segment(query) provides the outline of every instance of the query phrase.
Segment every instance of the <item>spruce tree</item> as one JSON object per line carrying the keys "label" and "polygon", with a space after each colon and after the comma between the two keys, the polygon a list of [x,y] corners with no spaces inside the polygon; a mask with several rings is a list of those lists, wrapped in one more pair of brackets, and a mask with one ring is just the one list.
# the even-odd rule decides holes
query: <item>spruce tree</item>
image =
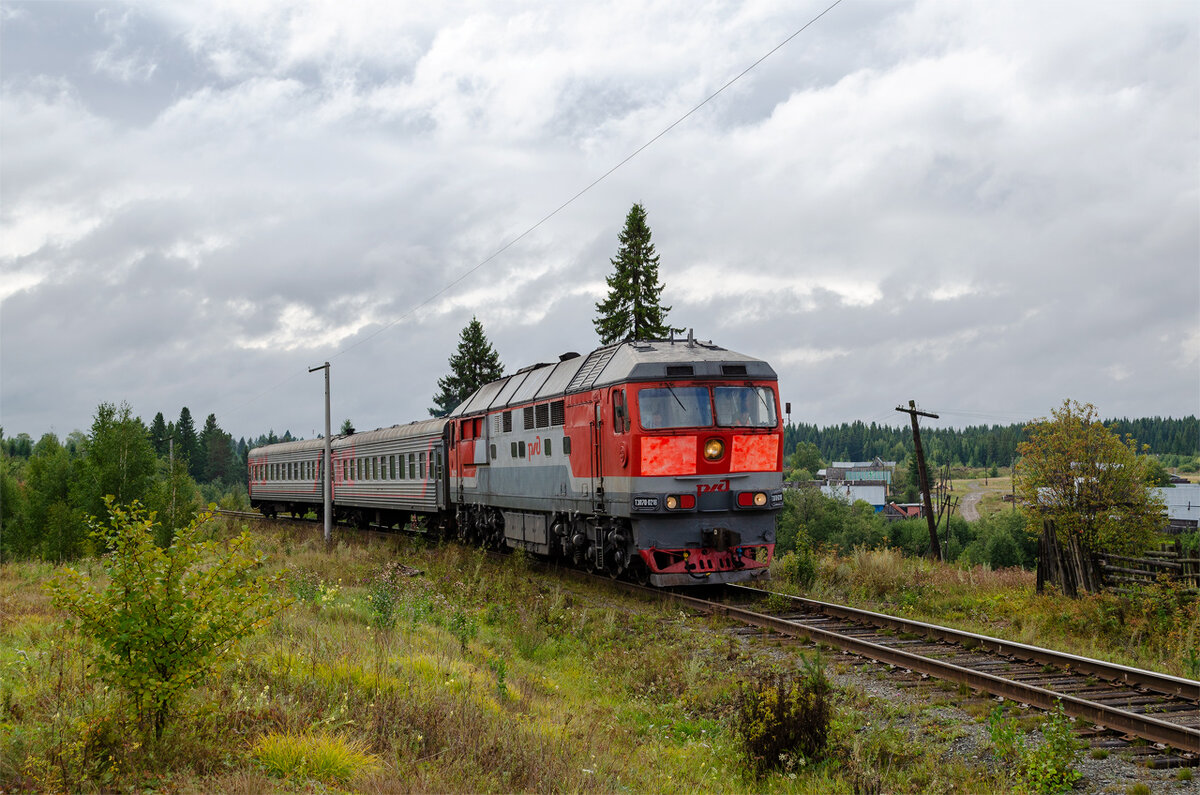
{"label": "spruce tree", "polygon": [[609,289],[607,299],[596,304],[597,316],[593,323],[604,345],[623,340],[665,338],[672,330],[665,320],[671,307],[660,306],[659,299],[664,286],[660,284],[658,274],[659,258],[651,241],[651,231],[646,222],[646,213],[641,204],[634,204],[626,217],[625,225],[618,237],[619,245],[617,255],[610,261],[615,271],[606,279]]}
{"label": "spruce tree", "polygon": [[219,427],[214,414],[209,414],[199,437],[202,471],[202,482],[225,481],[229,480],[233,461],[233,452],[231,436]]}
{"label": "spruce tree", "polygon": [[161,411],[156,413],[152,424],[150,428],[150,440],[156,454],[160,456],[167,454],[169,448],[168,433],[167,426]]}
{"label": "spruce tree", "polygon": [[187,460],[189,475],[195,480],[199,480],[202,468],[198,437],[190,410],[186,406],[181,409],[179,420],[175,425],[174,435],[175,441],[175,457]]}
{"label": "spruce tree", "polygon": [[445,416],[480,387],[503,376],[503,367],[496,352],[486,337],[482,324],[474,317],[462,331],[456,354],[449,358],[450,374],[438,380],[439,393],[434,396],[435,407],[429,409],[430,415],[436,417]]}

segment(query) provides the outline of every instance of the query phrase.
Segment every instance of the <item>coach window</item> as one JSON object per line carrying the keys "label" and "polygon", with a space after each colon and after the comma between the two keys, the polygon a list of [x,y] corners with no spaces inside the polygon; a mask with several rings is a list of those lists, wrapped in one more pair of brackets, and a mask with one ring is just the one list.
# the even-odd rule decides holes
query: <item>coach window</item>
{"label": "coach window", "polygon": [[[439,480],[442,476],[443,472],[442,468],[443,464],[442,453],[439,449],[436,454],[436,473],[435,477]],[[494,452],[494,445],[493,450]]]}
{"label": "coach window", "polygon": [[426,478],[426,454],[423,452],[419,454],[419,466],[418,470],[420,478],[422,480]]}
{"label": "coach window", "polygon": [[396,457],[394,454],[389,456],[389,461],[390,479],[394,481],[397,477],[396,466]]}
{"label": "coach window", "polygon": [[416,479],[415,457],[414,453],[408,453],[408,469],[409,479]]}

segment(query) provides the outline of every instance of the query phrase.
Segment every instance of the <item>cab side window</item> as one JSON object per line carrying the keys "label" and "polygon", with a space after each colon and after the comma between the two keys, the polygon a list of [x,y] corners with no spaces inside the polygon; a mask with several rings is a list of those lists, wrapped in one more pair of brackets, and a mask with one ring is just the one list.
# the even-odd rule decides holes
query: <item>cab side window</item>
{"label": "cab side window", "polygon": [[630,429],[631,424],[626,401],[624,389],[618,389],[612,391],[613,421],[612,425],[614,434],[622,434]]}

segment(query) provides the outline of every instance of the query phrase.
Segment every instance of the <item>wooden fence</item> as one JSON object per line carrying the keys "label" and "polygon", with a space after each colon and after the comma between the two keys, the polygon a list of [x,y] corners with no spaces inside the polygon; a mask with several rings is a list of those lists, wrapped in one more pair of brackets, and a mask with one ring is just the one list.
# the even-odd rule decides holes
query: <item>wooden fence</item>
{"label": "wooden fence", "polygon": [[1100,553],[1095,556],[1105,587],[1121,592],[1128,592],[1131,586],[1140,586],[1155,582],[1163,574],[1169,579],[1182,581],[1188,593],[1195,594],[1200,592],[1200,557],[1185,556],[1179,539],[1172,544],[1162,544],[1158,550],[1147,552],[1145,557],[1138,558]]}
{"label": "wooden fence", "polygon": [[1084,549],[1074,537],[1059,537],[1052,522],[1045,522],[1039,544],[1037,575],[1037,589],[1040,593],[1046,583],[1056,585],[1066,596],[1075,597],[1082,593],[1108,589],[1120,592],[1130,592],[1136,587],[1154,583],[1162,575],[1182,582],[1186,593],[1193,595],[1200,593],[1200,557],[1195,553],[1185,556],[1179,538],[1173,544],[1167,543],[1139,558],[1102,553],[1096,554]]}

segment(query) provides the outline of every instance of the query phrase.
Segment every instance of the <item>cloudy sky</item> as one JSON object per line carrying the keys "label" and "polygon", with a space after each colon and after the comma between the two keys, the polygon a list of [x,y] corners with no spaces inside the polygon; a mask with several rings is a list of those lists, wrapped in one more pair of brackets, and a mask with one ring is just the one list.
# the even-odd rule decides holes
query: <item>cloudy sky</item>
{"label": "cloudy sky", "polygon": [[793,419],[822,424],[856,420],[903,423],[893,407],[912,398],[950,425],[1015,422],[1047,414],[1066,397],[1094,403],[1104,417],[1196,414],[1200,405],[1200,12],[1194,2],[844,0],[682,122],[544,222],[530,229],[814,19],[833,0],[562,2],[1,2],[0,16],[0,421],[6,435],[86,429],[100,401],[128,401],[141,417],[213,414],[236,438],[273,430],[311,437],[323,427],[322,378],[307,367],[332,361],[334,426],[349,417],[360,430],[423,418],[462,328],[477,315],[509,370],[597,346],[592,320],[629,206],[643,203],[654,235],[671,323],[775,365]]}

